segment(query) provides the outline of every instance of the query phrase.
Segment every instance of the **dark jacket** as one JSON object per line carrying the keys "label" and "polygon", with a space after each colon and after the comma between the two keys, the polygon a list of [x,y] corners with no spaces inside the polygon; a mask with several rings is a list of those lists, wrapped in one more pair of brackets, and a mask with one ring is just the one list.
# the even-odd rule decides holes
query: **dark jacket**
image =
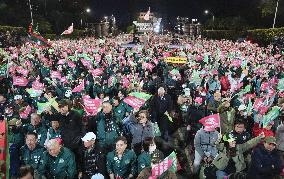
{"label": "dark jacket", "polygon": [[155,95],[152,99],[150,103],[150,111],[151,117],[153,122],[159,122],[160,118],[163,116],[166,111],[169,113],[171,112],[173,105],[171,97],[169,95],[165,94],[162,98],[157,95]]}
{"label": "dark jacket", "polygon": [[277,150],[273,150],[272,152],[268,152],[263,145],[256,147],[255,150],[253,152],[252,156],[251,165],[248,172],[248,178],[255,179],[267,179],[275,177],[277,175],[279,175],[282,169],[280,157]]}
{"label": "dark jacket", "polygon": [[93,145],[95,146],[88,151],[87,149],[86,149],[82,151],[83,160],[82,167],[83,170],[82,170],[84,178],[85,179],[89,179],[94,175],[99,173],[105,176],[106,176],[106,157],[104,152],[102,148],[97,145]]}
{"label": "dark jacket", "polygon": [[80,143],[83,132],[83,126],[81,117],[79,113],[71,110],[67,116],[61,115],[60,116],[60,125],[62,128],[61,136],[63,141],[64,146],[72,150],[75,149],[79,148],[80,145],[77,145]]}

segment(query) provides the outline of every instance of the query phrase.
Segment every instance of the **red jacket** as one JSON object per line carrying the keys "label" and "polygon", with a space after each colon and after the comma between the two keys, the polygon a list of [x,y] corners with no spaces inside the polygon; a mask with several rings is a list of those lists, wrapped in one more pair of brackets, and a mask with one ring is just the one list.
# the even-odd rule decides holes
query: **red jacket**
{"label": "red jacket", "polygon": [[230,89],[230,83],[227,76],[222,76],[221,78],[220,76],[221,89],[222,91],[226,91]]}

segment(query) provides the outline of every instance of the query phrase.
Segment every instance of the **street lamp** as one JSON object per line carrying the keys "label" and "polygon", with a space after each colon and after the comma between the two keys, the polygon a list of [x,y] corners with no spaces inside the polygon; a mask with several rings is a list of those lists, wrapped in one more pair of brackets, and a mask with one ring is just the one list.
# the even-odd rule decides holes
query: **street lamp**
{"label": "street lamp", "polygon": [[204,12],[207,16],[207,14],[211,14],[212,16],[213,23],[212,26],[212,31],[213,29],[215,18],[214,14],[208,10],[205,10]]}
{"label": "street lamp", "polygon": [[81,28],[83,25],[83,15],[86,11],[86,13],[90,13],[91,11],[91,9],[90,8],[86,8],[85,10],[81,12],[81,22],[80,20],[81,24]]}

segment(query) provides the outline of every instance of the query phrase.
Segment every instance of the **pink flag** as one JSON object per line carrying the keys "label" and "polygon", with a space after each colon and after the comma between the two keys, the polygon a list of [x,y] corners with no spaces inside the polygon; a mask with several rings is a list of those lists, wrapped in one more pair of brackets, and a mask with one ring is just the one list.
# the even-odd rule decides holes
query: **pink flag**
{"label": "pink flag", "polygon": [[129,96],[125,98],[124,99],[123,101],[135,109],[139,109],[145,102],[145,101],[139,98],[137,98],[133,96]]}
{"label": "pink flag", "polygon": [[69,26],[67,30],[66,30],[60,35],[64,35],[63,34],[65,35],[70,34],[73,32],[73,24],[72,22],[71,26]]}
{"label": "pink flag", "polygon": [[25,69],[21,66],[17,66],[19,67],[16,67],[17,72],[25,76],[27,76],[29,72],[29,71]]}
{"label": "pink flag", "polygon": [[56,78],[61,79],[61,73],[57,71],[51,71],[51,73],[50,77],[52,78]]}
{"label": "pink flag", "polygon": [[232,65],[236,67],[240,67],[242,63],[242,60],[240,60],[236,59],[238,60],[233,60],[232,63]]}
{"label": "pink flag", "polygon": [[92,66],[92,62],[88,60],[86,60],[82,58],[80,59],[82,63],[85,67],[90,68]]}
{"label": "pink flag", "polygon": [[200,97],[196,97],[194,101],[199,104],[201,104],[203,101],[204,100]]}
{"label": "pink flag", "polygon": [[130,82],[126,76],[124,76],[122,82],[122,87],[124,88],[128,88],[130,83]]}
{"label": "pink flag", "polygon": [[72,92],[81,92],[85,87],[84,80],[80,83],[82,84],[80,84],[73,89]]}
{"label": "pink flag", "polygon": [[94,77],[97,76],[99,76],[103,74],[103,68],[98,68],[93,70],[91,71],[93,72],[91,72]]}
{"label": "pink flag", "polygon": [[149,21],[150,19],[150,6],[147,12],[144,16],[144,20]]}
{"label": "pink flag", "polygon": [[203,118],[199,120],[199,124],[200,123],[204,126],[204,130],[208,131],[212,131],[216,129],[214,128],[220,127],[220,118],[219,114],[213,114],[215,115],[211,115]]}
{"label": "pink flag", "polygon": [[60,81],[65,84],[68,82],[66,76],[65,76],[61,78]]}
{"label": "pink flag", "polygon": [[268,82],[263,82],[261,85],[261,91],[265,91],[268,87]]}
{"label": "pink flag", "polygon": [[253,108],[257,111],[259,111],[259,108],[264,106],[264,102],[263,104],[264,100],[263,98],[257,98],[254,103]]}
{"label": "pink flag", "polygon": [[44,84],[39,82],[38,80],[34,81],[32,84],[32,88],[35,90],[43,90],[44,86]]}
{"label": "pink flag", "polygon": [[151,179],[156,179],[158,175],[159,176],[160,176],[172,166],[173,162],[173,160],[167,159],[169,160],[164,160],[160,163],[159,164],[152,167],[152,174]]}
{"label": "pink flag", "polygon": [[68,59],[67,63],[70,68],[75,68],[76,66],[76,64],[69,60]]}
{"label": "pink flag", "polygon": [[63,65],[65,63],[65,59],[60,59],[57,64],[59,65]]}
{"label": "pink flag", "polygon": [[29,114],[30,114],[31,110],[32,110],[30,106],[28,105],[23,112],[20,113],[20,118],[25,119],[27,119]]}
{"label": "pink flag", "polygon": [[18,86],[22,86],[23,87],[27,85],[29,81],[27,81],[29,80],[23,77],[13,76],[13,85]]}
{"label": "pink flag", "polygon": [[101,104],[102,104],[102,100],[98,98],[94,99],[91,98],[87,96],[83,96],[83,101],[85,109],[85,110],[88,114],[89,115],[96,115]]}

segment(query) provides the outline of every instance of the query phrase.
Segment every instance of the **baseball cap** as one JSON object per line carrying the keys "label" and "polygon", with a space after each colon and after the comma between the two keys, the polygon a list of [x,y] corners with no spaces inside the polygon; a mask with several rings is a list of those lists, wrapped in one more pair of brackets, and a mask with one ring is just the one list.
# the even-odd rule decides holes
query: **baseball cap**
{"label": "baseball cap", "polygon": [[96,136],[93,132],[90,132],[86,133],[84,137],[80,139],[82,139],[82,141],[87,142],[93,140],[97,139],[96,138]]}
{"label": "baseball cap", "polygon": [[269,137],[265,137],[264,142],[270,144],[271,144],[271,143],[276,145],[276,138],[272,136],[267,136]]}

